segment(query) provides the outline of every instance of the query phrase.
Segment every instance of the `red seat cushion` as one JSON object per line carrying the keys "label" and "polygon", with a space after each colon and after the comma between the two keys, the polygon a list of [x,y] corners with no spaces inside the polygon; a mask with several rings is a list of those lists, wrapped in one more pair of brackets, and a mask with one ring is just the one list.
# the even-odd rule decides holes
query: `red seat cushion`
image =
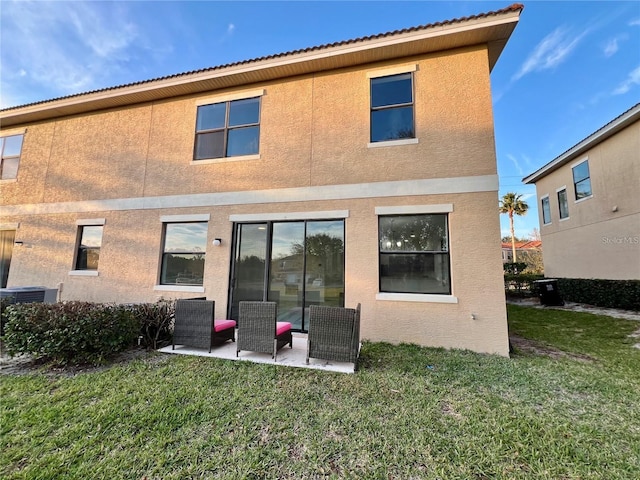
{"label": "red seat cushion", "polygon": [[219,332],[230,328],[235,328],[236,324],[236,321],[232,320],[220,319],[222,320],[214,320],[214,330],[215,332]]}
{"label": "red seat cushion", "polygon": [[290,330],[291,330],[292,324],[289,322],[277,322],[276,325],[276,336],[278,336]]}

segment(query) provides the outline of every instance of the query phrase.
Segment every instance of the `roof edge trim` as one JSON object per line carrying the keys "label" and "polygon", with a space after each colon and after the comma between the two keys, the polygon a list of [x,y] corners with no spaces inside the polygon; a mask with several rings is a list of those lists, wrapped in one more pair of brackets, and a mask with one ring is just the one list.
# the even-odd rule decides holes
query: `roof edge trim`
{"label": "roof edge trim", "polygon": [[534,183],[561,167],[595,146],[627,127],[640,120],[640,102],[581,141],[536,171],[522,179],[522,183],[529,184]]}

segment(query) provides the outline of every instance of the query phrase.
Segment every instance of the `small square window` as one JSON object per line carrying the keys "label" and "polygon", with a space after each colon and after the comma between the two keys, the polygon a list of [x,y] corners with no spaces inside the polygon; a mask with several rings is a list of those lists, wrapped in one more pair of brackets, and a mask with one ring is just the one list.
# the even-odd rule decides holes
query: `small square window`
{"label": "small square window", "polygon": [[75,270],[97,270],[99,261],[103,230],[103,225],[87,225],[80,226],[78,234],[79,238],[78,246],[75,265]]}
{"label": "small square window", "polygon": [[260,111],[260,97],[230,101],[219,103],[199,106],[197,112],[195,145],[194,150],[194,160],[212,159],[255,154],[259,153]]}
{"label": "small square window", "polygon": [[370,79],[371,97],[371,110],[370,114],[371,142],[377,142],[415,138],[413,86],[413,73],[404,73],[403,74],[374,78]]}
{"label": "small square window", "polygon": [[22,134],[3,137],[0,137],[0,179],[16,179],[19,165],[24,134]]}

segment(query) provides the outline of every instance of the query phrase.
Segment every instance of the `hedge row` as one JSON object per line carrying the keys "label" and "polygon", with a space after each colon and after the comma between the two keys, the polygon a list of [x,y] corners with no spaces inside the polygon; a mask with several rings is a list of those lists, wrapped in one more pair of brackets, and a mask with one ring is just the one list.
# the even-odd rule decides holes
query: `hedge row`
{"label": "hedge row", "polygon": [[640,280],[619,280],[585,279],[558,278],[558,290],[561,297],[566,301],[581,303],[608,308],[617,308],[629,310],[640,310]]}
{"label": "hedge row", "polygon": [[537,291],[533,282],[543,279],[544,275],[532,274],[514,274],[505,273],[504,276],[505,292],[507,296],[516,297],[528,297],[537,295]]}
{"label": "hedge row", "polygon": [[125,305],[99,304],[73,301],[55,304],[35,303],[16,304],[7,306],[3,313],[4,333],[3,342],[9,355],[28,354],[36,358],[42,358],[58,364],[100,363],[113,354],[129,348],[137,343],[155,349],[162,343],[170,343],[174,309],[173,302],[162,301],[155,304]]}

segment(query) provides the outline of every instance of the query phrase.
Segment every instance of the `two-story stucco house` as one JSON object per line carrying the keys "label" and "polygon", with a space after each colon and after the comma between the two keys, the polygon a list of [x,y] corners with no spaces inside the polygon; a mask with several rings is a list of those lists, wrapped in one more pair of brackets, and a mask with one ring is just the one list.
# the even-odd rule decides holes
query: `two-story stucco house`
{"label": "two-story stucco house", "polygon": [[523,179],[525,183],[535,183],[537,192],[543,248],[544,271],[547,277],[623,280],[640,279],[640,103],[631,108],[547,164]]}
{"label": "two-story stucco house", "polygon": [[406,342],[508,355],[508,342],[499,239],[498,190],[490,74],[518,21],[523,6],[515,5],[498,11],[295,51],[2,110],[2,238],[7,251],[3,264],[8,286],[42,285],[60,289],[60,298],[104,302],[142,302],[164,298],[203,297],[216,301],[216,318],[235,318],[240,300],[277,300],[280,318],[291,320],[298,331],[306,332],[308,304],[362,306],[362,337],[373,341]]}

